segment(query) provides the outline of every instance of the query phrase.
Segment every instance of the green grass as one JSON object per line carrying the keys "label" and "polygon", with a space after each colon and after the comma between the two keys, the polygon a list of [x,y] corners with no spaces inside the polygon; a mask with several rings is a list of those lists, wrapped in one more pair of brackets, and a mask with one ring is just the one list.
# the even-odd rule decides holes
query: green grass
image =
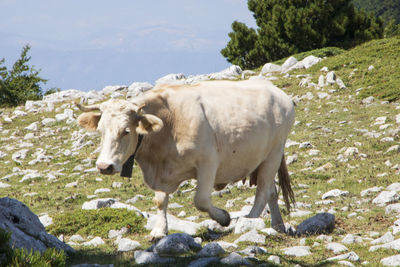
{"label": "green grass", "polygon": [[97,210],[75,210],[58,214],[53,217],[54,224],[49,226],[48,232],[56,236],[61,234],[69,236],[76,234],[80,234],[84,236],[92,235],[107,238],[110,230],[120,229],[123,227],[127,227],[130,233],[142,233],[145,231],[144,226],[144,219],[138,215],[133,211],[129,211],[125,209],[119,209],[104,208]]}

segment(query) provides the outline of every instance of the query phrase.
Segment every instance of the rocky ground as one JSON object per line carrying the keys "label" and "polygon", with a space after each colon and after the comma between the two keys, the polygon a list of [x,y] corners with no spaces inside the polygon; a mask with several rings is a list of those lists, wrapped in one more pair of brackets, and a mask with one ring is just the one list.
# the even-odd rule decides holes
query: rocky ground
{"label": "rocky ground", "polygon": [[[244,219],[254,201],[255,189],[239,182],[213,194],[213,200],[218,206],[226,208],[234,219],[229,227],[221,227],[193,207],[193,194],[196,184],[194,180],[186,181],[170,199],[168,223],[171,234],[153,245],[145,238],[154,223],[154,209],[151,202],[152,194],[143,184],[140,172],[136,167],[133,179],[128,180],[118,176],[108,177],[98,175],[94,166],[99,136],[79,129],[74,121],[80,113],[72,103],[76,99],[89,104],[100,102],[110,98],[131,98],[153,88],[149,83],[134,83],[129,86],[109,86],[98,92],[63,91],[46,97],[43,101],[28,101],[25,106],[1,111],[0,142],[0,196],[14,198],[23,202],[37,214],[42,224],[50,230],[58,225],[55,219],[78,209],[95,210],[106,208],[131,210],[143,218],[146,230],[142,233],[135,233],[126,226],[108,230],[106,237],[80,233],[78,227],[75,233],[56,236],[80,253],[79,260],[72,257],[71,264],[91,263],[121,265],[152,263],[197,266],[217,265],[312,266],[400,266],[400,219],[399,146],[400,118],[400,105],[396,102],[381,101],[374,97],[359,99],[358,94],[365,88],[354,88],[344,83],[360,72],[372,74],[376,69],[372,64],[362,71],[349,64],[340,68],[352,69],[346,77],[340,77],[341,69],[330,70],[329,59],[309,57],[299,62],[291,57],[283,65],[267,64],[259,71],[243,71],[236,66],[215,74],[186,77],[182,74],[172,74],[162,78],[157,82],[190,83],[212,79],[268,79],[290,94],[296,103],[296,121],[286,145],[286,154],[297,202],[291,214],[283,213],[287,228],[299,232],[301,222],[317,214],[332,214],[323,226],[326,232],[304,230],[293,236],[278,233],[270,227],[268,208],[260,219]],[[114,255],[110,257],[92,257],[97,253]],[[324,221],[317,216],[317,222]]]}

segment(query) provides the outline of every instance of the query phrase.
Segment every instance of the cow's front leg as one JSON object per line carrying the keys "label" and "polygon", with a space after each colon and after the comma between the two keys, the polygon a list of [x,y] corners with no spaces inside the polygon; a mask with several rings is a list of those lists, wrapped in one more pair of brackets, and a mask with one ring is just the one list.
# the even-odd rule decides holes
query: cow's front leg
{"label": "cow's front leg", "polygon": [[156,191],[153,200],[157,207],[157,215],[155,227],[152,230],[150,234],[151,239],[154,241],[158,240],[164,237],[168,234],[167,215],[167,210],[169,194],[160,191]]}
{"label": "cow's front leg", "polygon": [[220,209],[214,206],[211,201],[211,193],[214,185],[217,166],[209,165],[203,165],[197,169],[197,189],[194,201],[196,208],[202,211],[208,212],[210,217],[216,221],[222,226],[228,226],[230,223],[230,216],[228,212],[222,209]]}

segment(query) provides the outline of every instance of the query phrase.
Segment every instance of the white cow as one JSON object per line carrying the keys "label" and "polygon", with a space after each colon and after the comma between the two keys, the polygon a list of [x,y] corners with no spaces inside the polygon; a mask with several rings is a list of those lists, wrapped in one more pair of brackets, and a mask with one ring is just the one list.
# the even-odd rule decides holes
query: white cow
{"label": "white cow", "polygon": [[[157,223],[150,235],[157,240],[167,234],[167,213],[168,195],[174,192],[183,181],[192,178],[197,179],[197,187],[194,202],[198,210],[208,212],[209,216],[223,226],[230,225],[230,216],[228,212],[213,205],[210,198],[213,188],[220,190],[226,185],[250,176],[251,184],[257,184],[255,203],[247,217],[254,218],[261,214],[267,202],[270,208],[272,227],[284,233],[285,229],[277,202],[278,196],[274,179],[277,172],[287,208],[290,208],[290,201],[295,202],[284,157],[285,142],[294,120],[294,108],[291,98],[269,82],[254,80],[237,82],[225,81],[210,81],[192,85],[160,85],[129,102],[125,100],[110,100],[101,104],[84,107],[79,105],[82,110],[87,112],[80,115],[77,123],[89,130],[98,130],[101,134],[101,151],[96,163],[99,171],[104,174],[112,174],[121,172],[122,166],[137,149],[136,159],[143,173],[145,183],[156,192],[154,200],[157,206]],[[143,141],[138,147],[138,135],[144,135]],[[88,112],[99,109],[99,113]]]}

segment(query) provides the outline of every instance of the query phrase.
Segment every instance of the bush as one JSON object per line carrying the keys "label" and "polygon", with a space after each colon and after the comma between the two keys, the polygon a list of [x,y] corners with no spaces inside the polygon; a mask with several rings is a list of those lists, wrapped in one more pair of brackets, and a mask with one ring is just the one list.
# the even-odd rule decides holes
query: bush
{"label": "bush", "polygon": [[58,251],[54,248],[48,249],[42,254],[38,251],[34,252],[32,250],[28,252],[24,249],[18,249],[12,250],[9,243],[11,236],[11,232],[5,230],[0,227],[0,266],[9,267],[62,267],[66,265],[66,256],[63,251]]}
{"label": "bush", "polygon": [[80,234],[86,236],[90,235],[99,236],[107,238],[108,236],[108,232],[113,229],[119,229],[123,227],[128,227],[132,233],[140,233],[145,231],[144,226],[143,218],[136,214],[136,212],[123,209],[118,209],[104,208],[97,210],[77,210],[56,215],[53,219],[54,224],[50,225],[48,229],[50,233],[56,236],[62,234],[67,235]]}
{"label": "bush", "polygon": [[48,81],[38,76],[40,72],[33,67],[35,66],[29,66],[28,63],[31,58],[27,56],[30,47],[29,45],[25,45],[22,50],[20,57],[13,65],[12,69],[8,70],[4,65],[5,61],[4,59],[0,59],[0,106],[14,106],[25,103],[26,100],[38,100],[42,98],[43,94],[40,84]]}

